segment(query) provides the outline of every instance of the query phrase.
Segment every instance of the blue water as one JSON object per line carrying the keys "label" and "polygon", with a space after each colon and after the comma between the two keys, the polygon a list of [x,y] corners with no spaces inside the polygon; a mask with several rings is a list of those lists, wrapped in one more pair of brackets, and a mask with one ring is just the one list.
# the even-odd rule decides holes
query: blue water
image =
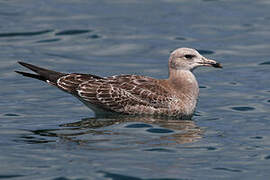
{"label": "blue water", "polygon": [[[270,175],[270,113],[270,4],[268,0],[254,1],[194,0],[190,1],[166,0],[130,1],[118,0],[111,1],[103,0],[80,1],[52,0],[29,0],[23,1],[0,1],[0,168],[0,179],[16,179],[75,180],[98,179],[126,180],[157,179],[191,180],[242,179],[268,179]],[[16,63],[19,60],[31,63],[58,71],[89,73],[105,76],[120,74],[138,74],[161,78],[167,78],[167,62],[170,51],[179,47],[190,47],[198,49],[204,56],[217,60],[223,64],[224,69],[204,68],[196,69],[195,73],[200,85],[200,97],[195,116],[191,121],[168,119],[156,119],[148,117],[115,117],[103,119],[94,118],[94,113],[73,97],[44,83],[17,75],[13,70],[25,70]]]}

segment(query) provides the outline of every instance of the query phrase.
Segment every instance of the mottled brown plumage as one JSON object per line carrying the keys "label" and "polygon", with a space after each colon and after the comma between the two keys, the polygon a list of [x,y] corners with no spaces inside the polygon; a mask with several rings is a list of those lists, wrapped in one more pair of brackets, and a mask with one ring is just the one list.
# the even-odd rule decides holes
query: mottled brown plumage
{"label": "mottled brown plumage", "polygon": [[206,59],[193,49],[182,48],[174,51],[171,55],[169,61],[169,67],[170,77],[167,79],[155,79],[150,77],[134,75],[121,75],[109,77],[100,77],[95,75],[74,73],[70,74],[61,73],[44,69],[27,63],[19,62],[22,65],[37,73],[38,74],[33,74],[17,71],[16,72],[26,76],[42,80],[59,88],[64,91],[69,93],[75,96],[79,99],[86,105],[92,109],[98,114],[110,113],[114,112],[126,114],[138,114],[176,116],[190,119],[195,109],[199,92],[198,84],[195,77],[191,71],[199,66],[206,66],[221,67],[221,65],[213,60]]}

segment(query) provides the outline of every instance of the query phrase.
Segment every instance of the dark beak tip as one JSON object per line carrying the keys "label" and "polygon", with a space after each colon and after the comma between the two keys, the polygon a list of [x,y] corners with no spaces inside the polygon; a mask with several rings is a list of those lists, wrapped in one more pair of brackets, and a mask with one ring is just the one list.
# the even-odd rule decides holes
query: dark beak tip
{"label": "dark beak tip", "polygon": [[216,63],[216,64],[211,65],[216,68],[223,68],[223,67],[220,63]]}

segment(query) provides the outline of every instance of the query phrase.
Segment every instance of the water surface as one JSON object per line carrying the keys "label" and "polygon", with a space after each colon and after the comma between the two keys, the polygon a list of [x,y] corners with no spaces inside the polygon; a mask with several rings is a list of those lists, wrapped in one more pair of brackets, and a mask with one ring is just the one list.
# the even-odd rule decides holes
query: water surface
{"label": "water surface", "polygon": [[[0,85],[0,179],[30,179],[71,180],[94,179],[179,179],[199,180],[222,179],[265,179],[269,178],[270,152],[270,120],[269,114],[270,106],[270,17],[269,13],[270,3],[266,1],[233,1],[211,0],[178,1],[174,0],[124,1],[120,0],[112,1],[76,1],[50,0],[34,1],[0,1]],[[197,49],[205,56],[217,60],[223,64],[224,69],[204,68],[197,69],[195,73],[200,85],[200,97],[196,113],[192,120],[158,119],[147,117],[125,117],[95,118],[93,113],[73,97],[41,82],[19,76],[13,70],[23,70],[16,62],[20,60],[35,64],[58,71],[89,73],[105,76],[117,74],[138,74],[161,78],[167,78],[167,60],[170,52],[179,47],[192,47]]]}

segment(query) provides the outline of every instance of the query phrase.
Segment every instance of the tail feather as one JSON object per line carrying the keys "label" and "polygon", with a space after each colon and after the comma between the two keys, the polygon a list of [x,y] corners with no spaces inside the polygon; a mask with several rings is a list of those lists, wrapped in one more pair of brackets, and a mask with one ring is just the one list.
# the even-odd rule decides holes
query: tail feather
{"label": "tail feather", "polygon": [[44,81],[48,81],[53,84],[56,84],[57,80],[61,77],[68,74],[66,74],[62,73],[46,69],[23,62],[21,62],[19,61],[18,63],[23,66],[38,74],[33,74],[25,72],[17,71],[14,72],[24,75],[22,76],[24,76],[33,78]]}

